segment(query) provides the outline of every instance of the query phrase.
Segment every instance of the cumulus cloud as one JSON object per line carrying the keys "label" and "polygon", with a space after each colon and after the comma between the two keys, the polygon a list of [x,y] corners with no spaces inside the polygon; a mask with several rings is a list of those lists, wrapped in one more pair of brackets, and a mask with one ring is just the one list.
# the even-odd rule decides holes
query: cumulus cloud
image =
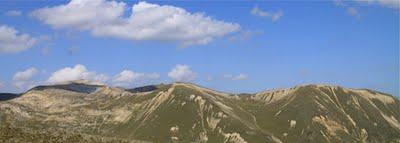
{"label": "cumulus cloud", "polygon": [[73,67],[66,67],[55,72],[51,74],[47,81],[49,83],[60,83],[78,80],[86,80],[90,81],[94,83],[104,83],[108,78],[109,77],[103,74],[98,74],[95,72],[87,70],[87,69],[84,65],[78,64]]}
{"label": "cumulus cloud", "polygon": [[283,12],[282,11],[272,12],[268,12],[261,9],[257,6],[254,6],[250,12],[253,15],[261,17],[270,19],[274,22],[279,20],[283,15]]}
{"label": "cumulus cloud", "polygon": [[243,74],[241,73],[237,75],[231,75],[229,74],[223,75],[224,78],[232,80],[243,80],[248,79],[248,75],[247,74]]}
{"label": "cumulus cloud", "polygon": [[0,25],[0,53],[17,53],[28,49],[35,45],[37,40],[29,35],[30,34],[21,33],[12,27],[10,27],[6,25]]}
{"label": "cumulus cloud", "polygon": [[240,26],[235,23],[230,23],[214,19],[202,13],[191,13],[182,8],[173,6],[153,4],[145,2],[140,2],[132,6],[131,13],[128,17],[124,17],[124,11],[128,9],[125,3],[112,1],[99,0],[89,1],[73,0],[67,4],[54,7],[35,10],[32,15],[45,23],[50,25],[55,28],[68,28],[84,30],[89,30],[94,36],[110,37],[114,37],[139,41],[143,40],[166,41],[177,42],[183,46],[202,44],[207,44],[216,38],[221,37],[239,30]]}
{"label": "cumulus cloud", "polygon": [[161,6],[144,2],[140,2],[132,7],[132,13],[130,17],[119,24],[110,25],[94,29],[93,32],[95,35],[106,36],[113,36],[136,40],[148,40],[171,41],[178,41],[184,45],[201,44],[206,44],[213,40],[214,38],[223,36],[229,33],[236,32],[239,28],[239,24],[227,23],[213,19],[200,13],[196,13],[192,14],[181,8],[172,6]]}
{"label": "cumulus cloud", "polygon": [[141,83],[146,82],[150,80],[154,80],[159,78],[160,76],[159,74],[155,73],[140,73],[129,70],[124,70],[115,76],[114,77],[113,82],[115,85],[122,86],[127,86],[136,83]]}
{"label": "cumulus cloud", "polygon": [[18,10],[9,10],[11,11],[7,11],[5,14],[6,16],[10,16],[14,17],[17,16],[21,16],[22,14],[22,12]]}
{"label": "cumulus cloud", "polygon": [[13,83],[16,87],[21,89],[28,88],[29,88],[35,85],[37,83],[33,81],[32,82],[32,78],[38,74],[39,72],[36,68],[32,67],[22,71],[16,72],[13,77]]}
{"label": "cumulus cloud", "polygon": [[178,64],[168,73],[168,77],[169,77],[175,81],[187,82],[190,81],[194,80],[197,76],[197,74],[192,71],[191,70],[189,66],[185,65]]}
{"label": "cumulus cloud", "polygon": [[51,26],[56,29],[63,28],[74,28],[83,30],[88,29],[94,28],[94,27],[115,22],[123,13],[125,9],[125,3],[121,2],[110,1],[100,0],[71,0],[68,4],[52,7],[48,7],[36,10],[31,13],[32,16]]}
{"label": "cumulus cloud", "polygon": [[30,68],[29,68],[23,71],[18,72],[13,76],[13,80],[28,80],[32,78],[32,77],[38,73],[38,70],[36,68],[32,67]]}

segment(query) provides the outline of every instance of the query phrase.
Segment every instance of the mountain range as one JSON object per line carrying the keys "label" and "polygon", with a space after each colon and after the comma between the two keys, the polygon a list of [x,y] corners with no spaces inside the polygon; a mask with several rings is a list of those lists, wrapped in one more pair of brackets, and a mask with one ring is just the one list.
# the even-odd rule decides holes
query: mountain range
{"label": "mountain range", "polygon": [[91,142],[158,142],[162,143],[175,142],[190,143],[188,142],[233,143],[321,143],[325,142],[341,143],[364,142],[378,143],[391,142],[396,143],[400,142],[400,102],[398,98],[388,94],[367,89],[355,89],[336,86],[316,84],[296,86],[291,88],[270,90],[254,93],[233,94],[221,92],[189,83],[180,82],[167,84],[152,85],[130,89],[78,82],[71,82],[62,84],[37,86],[21,94],[0,93],[0,142],[4,143],[25,142],[80,142],[84,143]]}

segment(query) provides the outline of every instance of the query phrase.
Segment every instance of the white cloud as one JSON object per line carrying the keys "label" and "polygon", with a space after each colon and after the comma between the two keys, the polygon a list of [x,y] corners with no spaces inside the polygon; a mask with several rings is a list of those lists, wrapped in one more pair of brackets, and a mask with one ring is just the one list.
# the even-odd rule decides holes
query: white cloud
{"label": "white cloud", "polygon": [[[384,7],[392,8],[398,10],[400,9],[400,0],[360,0],[350,1],[338,0],[334,0],[335,5],[339,7],[345,8],[348,14],[357,18],[361,18],[361,15],[359,10],[355,6],[356,4],[361,5],[359,4],[376,5],[380,5]],[[355,2],[356,3],[351,3],[351,2]]]}
{"label": "white cloud", "polygon": [[32,67],[22,71],[20,71],[15,74],[14,73],[13,80],[13,84],[18,88],[22,89],[29,88],[35,85],[37,83],[33,81],[32,82],[32,78],[38,74],[39,72],[36,68]]}
{"label": "white cloud", "polygon": [[21,16],[22,14],[22,12],[18,10],[9,10],[11,11],[7,11],[5,14],[5,15],[10,16]]}
{"label": "white cloud", "polygon": [[140,73],[129,70],[124,70],[118,74],[115,77],[114,75],[113,83],[116,85],[123,86],[127,86],[134,83],[145,82],[149,81],[147,80],[152,80],[157,79],[161,76],[160,75],[156,73]]}
{"label": "white cloud", "polygon": [[105,37],[114,37],[139,41],[143,40],[168,41],[177,42],[184,46],[199,44],[207,44],[216,38],[221,37],[239,30],[240,26],[235,23],[229,23],[212,18],[201,13],[188,13],[185,9],[178,7],[166,5],[160,5],[144,2],[140,2],[132,6],[130,17],[123,17],[126,4],[122,2],[106,1],[101,0],[89,1],[72,0],[69,4],[49,8],[45,8],[34,11],[32,15],[45,23],[57,28],[70,28],[74,29],[87,30],[91,31],[93,35]]}
{"label": "white cloud", "polygon": [[233,76],[235,75],[231,75],[229,74],[223,75],[223,79],[224,78],[231,80],[243,80],[248,79],[248,75],[246,74],[242,74],[242,73],[238,75]]}
{"label": "white cloud", "polygon": [[35,75],[39,72],[36,68],[32,67],[30,68],[29,68],[23,71],[18,72],[13,76],[13,80],[29,80]]}
{"label": "white cloud", "polygon": [[197,74],[192,71],[191,71],[190,67],[186,65],[182,65],[178,64],[168,73],[168,77],[169,77],[176,81],[180,81],[185,82],[194,80],[197,76]]}
{"label": "white cloud", "polygon": [[252,37],[256,37],[263,34],[264,32],[261,30],[241,30],[241,31],[234,35],[229,38],[230,41],[237,41],[241,42],[246,41],[252,38]]}
{"label": "white cloud", "polygon": [[0,53],[17,53],[26,50],[30,48],[35,44],[37,40],[29,35],[29,34],[20,33],[15,29],[6,25],[0,25]]}
{"label": "white cloud", "polygon": [[97,74],[97,73],[92,71],[88,71],[84,65],[78,64],[73,67],[67,67],[59,70],[53,73],[52,74],[48,79],[47,82],[52,83],[61,83],[70,81],[81,80],[87,80],[96,83],[104,83],[108,78],[106,75],[102,74]]}
{"label": "white cloud", "polygon": [[132,13],[130,17],[119,24],[110,25],[94,29],[93,34],[101,36],[113,36],[136,40],[148,40],[171,41],[177,41],[184,45],[203,44],[207,44],[215,38],[237,31],[240,25],[216,20],[199,13],[192,14],[181,8],[172,6],[161,6],[144,2],[140,2],[132,6]]}
{"label": "white cloud", "polygon": [[68,4],[52,7],[48,7],[36,10],[31,13],[33,17],[35,17],[45,23],[57,29],[62,28],[75,28],[83,30],[86,29],[90,29],[100,25],[109,24],[113,22],[119,18],[124,12],[125,8],[125,3],[121,2],[110,1],[100,0],[71,0]]}
{"label": "white cloud", "polygon": [[238,75],[234,77],[233,76],[233,80],[244,80],[248,78],[248,75],[246,74],[240,74]]}
{"label": "white cloud", "polygon": [[373,4],[377,4],[385,7],[397,9],[400,9],[400,0],[355,0],[361,3]]}
{"label": "white cloud", "polygon": [[270,19],[274,22],[279,20],[283,15],[283,12],[281,11],[274,12],[270,12],[264,11],[257,6],[256,6],[254,7],[253,7],[251,11],[249,12],[253,15],[265,18],[269,18]]}

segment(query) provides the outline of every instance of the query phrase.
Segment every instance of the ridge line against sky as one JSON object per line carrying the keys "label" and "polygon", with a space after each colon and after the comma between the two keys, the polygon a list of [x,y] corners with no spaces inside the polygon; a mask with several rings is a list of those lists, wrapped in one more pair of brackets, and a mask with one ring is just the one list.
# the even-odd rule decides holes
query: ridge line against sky
{"label": "ridge line against sky", "polygon": [[23,3],[16,1],[3,1],[0,12],[0,65],[4,70],[0,74],[0,91],[11,92],[18,92],[39,84],[50,84],[81,79],[118,86],[129,87],[160,82],[181,81],[193,82],[223,91],[236,89],[228,92],[254,92],[267,88],[288,87],[300,84],[315,83],[326,83],[358,88],[369,88],[399,96],[399,21],[400,1],[394,0],[346,1],[337,0],[324,2],[305,2],[301,3],[289,2],[245,2],[241,1],[228,3],[216,2],[203,3],[178,1],[123,1],[97,0],[89,1],[74,0],[47,3]]}

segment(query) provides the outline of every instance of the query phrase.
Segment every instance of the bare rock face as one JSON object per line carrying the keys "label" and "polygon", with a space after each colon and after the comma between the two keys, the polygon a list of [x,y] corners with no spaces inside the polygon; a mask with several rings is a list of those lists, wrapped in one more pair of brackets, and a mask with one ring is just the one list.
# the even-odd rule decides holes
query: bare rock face
{"label": "bare rock face", "polygon": [[309,85],[299,86],[287,89],[270,90],[253,94],[236,95],[219,92],[188,83],[178,83],[149,86],[131,89],[118,88],[79,82],[74,82],[57,85],[45,86],[38,86],[20,95],[0,101],[0,142],[25,142],[29,139],[38,142],[165,142],[227,142],[231,143],[260,142],[394,142],[400,141],[400,103],[398,99],[390,95],[374,91],[362,89],[349,89],[336,86],[320,85]]}

